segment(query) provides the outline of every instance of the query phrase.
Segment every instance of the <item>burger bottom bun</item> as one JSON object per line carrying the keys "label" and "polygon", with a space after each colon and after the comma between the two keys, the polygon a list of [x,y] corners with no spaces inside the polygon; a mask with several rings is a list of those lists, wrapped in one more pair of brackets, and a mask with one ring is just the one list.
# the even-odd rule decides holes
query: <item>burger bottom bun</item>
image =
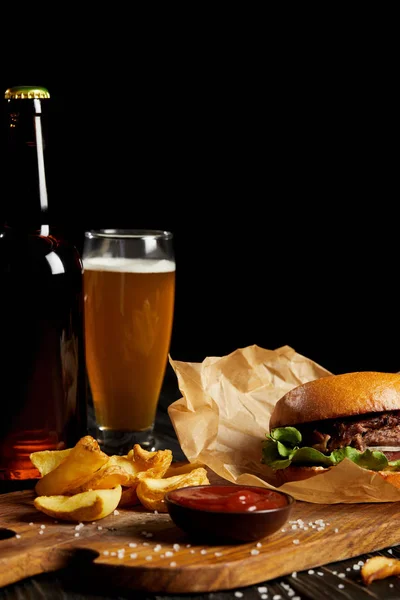
{"label": "burger bottom bun", "polygon": [[277,487],[281,486],[285,483],[305,480],[318,475],[328,472],[332,467],[325,468],[321,466],[290,466],[284,469],[272,470],[268,472],[268,483]]}
{"label": "burger bottom bun", "polygon": [[[279,487],[285,483],[300,481],[314,477],[327,472],[334,467],[310,466],[290,466],[284,469],[271,470],[270,469],[266,478],[268,482],[275,487]],[[367,470],[372,474],[377,474],[390,484],[400,489],[400,471],[377,471]]]}

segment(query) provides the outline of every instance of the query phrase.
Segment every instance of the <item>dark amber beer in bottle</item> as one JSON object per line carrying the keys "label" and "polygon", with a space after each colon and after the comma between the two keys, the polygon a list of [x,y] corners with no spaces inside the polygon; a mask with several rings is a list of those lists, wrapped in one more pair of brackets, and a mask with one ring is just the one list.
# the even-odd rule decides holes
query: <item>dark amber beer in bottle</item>
{"label": "dark amber beer in bottle", "polygon": [[6,91],[3,118],[3,137],[6,146],[4,171],[5,195],[1,202],[6,221],[0,226],[0,314],[1,318],[0,399],[0,480],[34,479],[40,476],[29,459],[31,452],[62,449],[73,446],[86,432],[86,397],[83,328],[82,263],[77,249],[54,230],[49,222],[47,172],[49,151],[48,132],[49,91],[44,88],[20,86]]}

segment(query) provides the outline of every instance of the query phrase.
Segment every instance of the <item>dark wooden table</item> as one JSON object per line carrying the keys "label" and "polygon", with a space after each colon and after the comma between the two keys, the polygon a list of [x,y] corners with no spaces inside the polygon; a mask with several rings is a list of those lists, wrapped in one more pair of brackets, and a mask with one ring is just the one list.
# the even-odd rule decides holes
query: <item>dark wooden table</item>
{"label": "dark wooden table", "polygon": [[[239,598],[246,600],[367,600],[379,599],[383,600],[400,599],[400,579],[393,577],[374,582],[367,587],[361,581],[360,568],[363,561],[376,554],[400,559],[400,545],[377,552],[306,571],[296,573],[263,583],[235,590],[223,591],[206,594],[185,594],[180,596],[151,594],[115,588],[107,589],[102,581],[101,590],[94,580],[89,582],[80,579],[69,570],[60,571],[30,578],[0,589],[0,600],[126,600],[134,598],[140,600],[223,600]],[[185,460],[177,440],[167,412],[167,407],[181,395],[177,387],[174,374],[167,371],[159,406],[155,430],[162,447],[171,448],[175,460]]]}

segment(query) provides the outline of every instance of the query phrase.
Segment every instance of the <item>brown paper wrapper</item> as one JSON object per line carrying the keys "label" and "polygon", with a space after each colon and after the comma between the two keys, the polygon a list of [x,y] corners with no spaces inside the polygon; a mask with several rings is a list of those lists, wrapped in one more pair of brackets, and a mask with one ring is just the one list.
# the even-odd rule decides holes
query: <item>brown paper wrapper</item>
{"label": "brown paper wrapper", "polygon": [[[189,461],[202,463],[225,480],[234,483],[266,486],[271,489],[277,489],[269,482],[273,481],[273,471],[261,463],[262,444],[269,429],[269,420],[275,404],[284,394],[298,385],[331,374],[328,370],[286,346],[271,351],[254,345],[233,352],[225,357],[208,357],[201,363],[191,363],[176,361],[170,357],[170,363],[176,374],[179,388],[183,397],[170,405],[168,412],[183,452]],[[317,476],[302,481],[286,483],[278,488],[299,500],[316,503],[341,503],[386,502],[400,500],[400,491],[377,474],[361,468],[347,459]]]}

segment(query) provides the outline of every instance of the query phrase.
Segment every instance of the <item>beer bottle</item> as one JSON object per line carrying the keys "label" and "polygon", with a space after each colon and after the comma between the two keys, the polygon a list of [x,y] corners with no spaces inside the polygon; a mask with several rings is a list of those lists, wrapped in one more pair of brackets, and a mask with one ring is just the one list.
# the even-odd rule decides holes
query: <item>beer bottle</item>
{"label": "beer bottle", "polygon": [[82,262],[78,251],[49,221],[48,198],[48,171],[51,146],[49,139],[50,94],[46,88],[19,86],[6,90],[3,115],[5,150],[5,197],[0,200],[6,218],[0,225],[0,312],[2,324],[0,371],[0,480],[35,480],[39,475],[30,460],[30,453],[45,450],[60,450],[74,445],[81,436],[86,434],[86,378],[84,362],[83,329]]}

